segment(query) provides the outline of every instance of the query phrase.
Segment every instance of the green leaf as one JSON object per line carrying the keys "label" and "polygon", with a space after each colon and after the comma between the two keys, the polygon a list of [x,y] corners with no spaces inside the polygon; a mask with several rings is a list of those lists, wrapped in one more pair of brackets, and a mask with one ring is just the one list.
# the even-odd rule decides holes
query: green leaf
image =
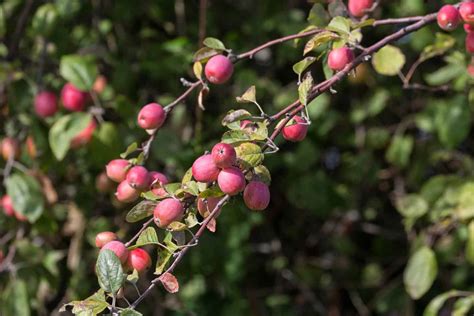
{"label": "green leaf", "polygon": [[242,96],[240,96],[236,97],[236,101],[239,103],[256,103],[256,89],[254,85],[253,85],[246,90]]}
{"label": "green leaf", "polygon": [[[137,248],[140,247],[151,244],[159,244],[159,240],[156,231],[154,227],[147,227],[140,235],[134,245],[133,248]],[[130,249],[132,249],[132,248],[131,246]]]}
{"label": "green leaf", "polygon": [[42,214],[44,210],[44,200],[41,186],[35,178],[30,175],[20,174],[15,173],[6,179],[6,189],[9,196],[11,197],[14,209],[18,212],[27,217],[30,222],[35,222]]}
{"label": "green leaf", "polygon": [[154,274],[156,275],[160,275],[164,270],[167,264],[171,258],[174,252],[178,249],[177,245],[173,243],[172,239],[172,235],[169,231],[165,237],[163,241],[167,247],[167,249],[159,247],[158,250],[158,256],[155,270]]}
{"label": "green leaf", "polygon": [[451,291],[444,293],[441,294],[432,299],[424,311],[423,316],[438,316],[440,310],[443,306],[447,300],[458,295],[458,291],[452,290]]}
{"label": "green leaf", "polygon": [[300,61],[293,65],[293,71],[300,76],[310,65],[316,61],[316,57],[305,57],[304,59]]}
{"label": "green leaf", "polygon": [[389,45],[387,45],[374,54],[372,59],[372,63],[376,71],[380,74],[388,76],[392,76],[396,75],[400,72],[403,67],[405,63],[405,56],[399,48]]}
{"label": "green leaf", "polygon": [[[326,31],[321,31],[323,32],[317,34],[314,36],[309,40],[307,42],[304,48],[303,55],[305,55],[311,51],[316,49],[320,46],[338,38],[338,36],[332,32]],[[293,66],[293,70],[298,73],[295,69],[295,67],[298,63]],[[312,62],[317,59],[313,57],[311,57],[315,59]],[[300,72],[304,71],[304,69]]]}
{"label": "green leaf", "polygon": [[399,167],[403,167],[407,166],[414,145],[414,141],[412,137],[408,136],[397,135],[392,138],[392,141],[386,153],[386,157],[387,161]]}
{"label": "green leaf", "polygon": [[157,202],[145,200],[143,200],[136,205],[127,213],[126,217],[126,221],[130,223],[133,223],[141,220],[153,214],[153,211],[157,204]]}
{"label": "green leaf", "polygon": [[389,99],[390,95],[388,91],[384,89],[379,89],[371,96],[369,100],[365,100],[358,104],[351,113],[351,121],[355,123],[359,123],[370,117],[374,117],[384,110],[387,104]]}
{"label": "green leaf", "polygon": [[450,100],[450,102],[438,102],[434,119],[434,123],[437,134],[440,141],[443,145],[451,149],[457,146],[468,136],[470,129],[470,116],[471,116],[467,101],[464,96],[459,96]]}
{"label": "green leaf", "polygon": [[182,186],[182,184],[180,183],[170,183],[163,186],[163,187],[168,194],[172,196],[176,195],[178,190],[180,190]]}
{"label": "green leaf", "polygon": [[27,285],[25,281],[21,279],[16,279],[11,288],[9,292],[10,292],[9,300],[10,302],[10,315],[21,316],[30,316],[30,302]]}
{"label": "green leaf", "polygon": [[63,78],[73,84],[77,89],[84,91],[90,91],[98,74],[97,67],[93,56],[71,55],[66,55],[61,58],[60,67],[60,73]]}
{"label": "green leaf", "polygon": [[208,37],[204,39],[203,44],[205,46],[212,49],[219,50],[226,50],[226,48],[224,44],[218,39],[212,37]]}
{"label": "green leaf", "polygon": [[300,103],[306,106],[308,103],[309,92],[310,92],[313,85],[313,77],[312,77],[310,72],[308,72],[305,76],[304,80],[301,83],[298,87],[299,99]]}
{"label": "green leaf", "polygon": [[32,21],[32,26],[36,34],[40,34],[44,36],[49,34],[53,29],[57,20],[58,16],[58,12],[54,4],[50,3],[47,3],[40,6],[36,11]]}
{"label": "green leaf", "polygon": [[455,211],[456,216],[461,220],[465,220],[470,219],[474,217],[474,182],[470,181],[463,184],[457,191],[457,205]]}
{"label": "green leaf", "polygon": [[330,22],[327,28],[325,29],[330,30],[336,32],[341,35],[344,36],[348,36],[350,33],[351,22],[350,19],[342,17],[343,16],[335,16]]}
{"label": "green leaf", "polygon": [[404,272],[404,282],[405,288],[412,299],[420,299],[431,287],[436,277],[438,270],[436,258],[434,252],[428,247],[425,246],[418,249],[410,258]]}
{"label": "green leaf", "polygon": [[80,132],[86,128],[91,121],[92,117],[90,114],[81,112],[62,116],[59,120],[54,123],[49,132],[49,143],[52,151],[57,160],[61,161],[66,155],[70,147],[71,140]]}
{"label": "green leaf", "polygon": [[182,184],[184,184],[192,180],[192,167],[188,169],[184,175],[182,179]]}
{"label": "green leaf", "polygon": [[235,148],[237,155],[237,160],[241,169],[248,169],[252,167],[255,167],[259,165],[263,162],[264,156],[262,152],[261,147],[253,143],[247,142],[241,144]]}
{"label": "green leaf", "polygon": [[428,212],[429,205],[422,197],[416,194],[410,194],[399,198],[396,202],[396,207],[400,214],[405,217],[412,218],[416,219],[422,216]]}
{"label": "green leaf", "polygon": [[420,56],[420,60],[423,61],[438,56],[443,55],[451,48],[455,45],[456,41],[453,37],[447,34],[438,32],[435,35],[435,40],[434,44],[426,46]]}
{"label": "green leaf", "polygon": [[307,21],[311,24],[318,27],[322,27],[326,25],[327,24],[329,20],[329,16],[328,14],[322,5],[318,3],[314,4],[310,11]]}
{"label": "green leaf", "polygon": [[222,142],[230,144],[234,144],[247,141],[252,140],[251,136],[245,131],[241,130],[231,130],[226,132],[225,132],[222,137]]}
{"label": "green leaf", "polygon": [[143,314],[135,310],[131,309],[127,309],[129,308],[122,310],[120,314],[122,316],[142,316]]}
{"label": "green leaf", "polygon": [[194,196],[198,196],[199,194],[199,190],[198,183],[195,181],[191,181],[193,180],[189,181],[183,185],[183,190],[188,193]]}
{"label": "green leaf", "polygon": [[125,158],[137,150],[138,146],[137,142],[134,142],[127,147],[126,151],[120,154],[120,156],[123,160]]}
{"label": "green leaf", "polygon": [[197,79],[202,79],[202,75],[203,67],[201,62],[195,62],[193,65],[193,71]]}
{"label": "green leaf", "polygon": [[474,221],[471,221],[468,226],[468,238],[465,251],[466,260],[472,265],[474,265]]}
{"label": "green leaf", "polygon": [[472,307],[474,303],[474,297],[472,296],[469,296],[458,299],[454,305],[452,316],[464,316],[468,314]]}
{"label": "green leaf", "polygon": [[232,123],[250,118],[252,117],[251,113],[246,110],[242,109],[238,109],[240,110],[230,110],[224,118],[223,117],[222,124],[224,126],[226,126]]}
{"label": "green leaf", "polygon": [[254,176],[259,180],[269,185],[271,184],[271,175],[269,170],[263,165],[259,165],[254,168]]}
{"label": "green leaf", "polygon": [[106,309],[109,305],[106,301],[104,290],[101,289],[89,297],[82,301],[73,301],[69,303],[64,305],[58,312],[65,312],[67,306],[73,306],[72,312],[76,315],[97,315]]}
{"label": "green leaf", "polygon": [[96,272],[98,279],[99,285],[105,292],[114,294],[118,292],[122,285],[124,281],[124,275],[121,263],[119,259],[116,254],[112,251],[107,249],[102,249],[99,253],[96,265]]}
{"label": "green leaf", "polygon": [[200,49],[194,54],[193,59],[194,62],[200,62],[204,63],[205,62],[212,57],[220,53],[220,51],[207,47],[203,47]]}
{"label": "green leaf", "polygon": [[183,231],[187,229],[187,225],[184,223],[177,221],[173,221],[175,222],[170,223],[167,228],[173,231]]}
{"label": "green leaf", "polygon": [[199,197],[203,198],[214,197],[219,197],[224,195],[224,194],[220,189],[218,186],[214,186],[202,191],[199,195]]}

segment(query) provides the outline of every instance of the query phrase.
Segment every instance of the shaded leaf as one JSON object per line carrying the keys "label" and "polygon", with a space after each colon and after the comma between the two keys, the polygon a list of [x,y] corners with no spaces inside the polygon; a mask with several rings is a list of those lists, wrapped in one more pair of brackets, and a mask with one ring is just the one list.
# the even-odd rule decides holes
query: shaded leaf
{"label": "shaded leaf", "polygon": [[405,63],[405,56],[399,48],[389,45],[387,45],[374,54],[372,61],[375,70],[380,74],[388,76],[392,76],[396,75],[400,72],[403,67]]}
{"label": "shaded leaf", "polygon": [[219,50],[225,50],[226,48],[225,46],[219,39],[211,37],[208,37],[204,39],[203,44],[205,46],[212,49]]}
{"label": "shaded leaf", "polygon": [[67,81],[71,83],[80,90],[84,91],[88,91],[91,89],[98,74],[97,67],[93,56],[71,55],[62,56],[60,64],[60,73],[63,78]]}
{"label": "shaded leaf", "polygon": [[126,217],[126,221],[130,223],[133,223],[141,220],[153,214],[154,209],[158,203],[153,201],[143,200],[136,205],[127,213]]}
{"label": "shaded leaf", "polygon": [[106,249],[99,251],[99,254],[96,265],[96,272],[98,279],[100,287],[105,291],[109,293],[117,293],[121,286],[124,280],[124,276],[122,266],[120,261],[116,254],[113,251]]}
{"label": "shaded leaf", "polygon": [[404,271],[404,280],[405,288],[409,295],[414,299],[419,299],[429,290],[433,283],[438,272],[437,261],[434,252],[428,247],[425,246],[418,249],[416,252],[412,254]]}
{"label": "shaded leaf", "polygon": [[14,209],[21,214],[27,217],[30,222],[36,221],[42,214],[44,210],[44,200],[41,187],[37,180],[33,177],[28,175],[15,173],[6,179],[6,189],[9,196],[11,197]]}

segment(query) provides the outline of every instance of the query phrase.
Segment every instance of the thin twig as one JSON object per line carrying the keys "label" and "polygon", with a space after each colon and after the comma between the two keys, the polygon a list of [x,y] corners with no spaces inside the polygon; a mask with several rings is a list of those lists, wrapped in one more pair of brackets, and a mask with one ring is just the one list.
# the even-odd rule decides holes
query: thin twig
{"label": "thin twig", "polygon": [[140,235],[153,221],[154,219],[154,217],[151,217],[150,219],[143,224],[141,229],[126,243],[125,244],[126,247],[129,247]]}

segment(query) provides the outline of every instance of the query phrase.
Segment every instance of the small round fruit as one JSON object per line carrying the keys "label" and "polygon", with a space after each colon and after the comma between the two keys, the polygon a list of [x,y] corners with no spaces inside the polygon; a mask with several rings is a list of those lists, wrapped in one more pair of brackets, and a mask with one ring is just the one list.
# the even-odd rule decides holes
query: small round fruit
{"label": "small round fruit", "polygon": [[474,33],[470,33],[466,34],[465,44],[466,48],[466,51],[471,54],[474,54]]}
{"label": "small round fruit", "polygon": [[245,179],[244,175],[240,169],[235,167],[230,167],[222,170],[221,171],[218,176],[218,185],[222,192],[231,196],[235,195],[243,191],[245,187]]}
{"label": "small round fruit", "polygon": [[0,206],[2,207],[5,214],[6,215],[10,217],[14,216],[16,212],[13,207],[13,204],[10,196],[8,195],[4,195],[0,201]]}
{"label": "small round fruit", "polygon": [[2,156],[5,160],[9,160],[10,158],[11,157],[15,159],[19,158],[21,151],[19,142],[15,138],[9,137],[5,137],[7,138],[4,138],[1,144],[1,150]]}
{"label": "small round fruit", "polygon": [[211,182],[216,181],[220,170],[215,164],[211,154],[206,154],[196,159],[192,166],[192,172],[193,176],[197,181],[202,182]]}
{"label": "small round fruit", "polygon": [[349,12],[355,17],[360,17],[364,16],[367,12],[373,5],[374,0],[349,0],[348,5]]}
{"label": "small round fruit", "polygon": [[26,151],[29,157],[32,159],[36,158],[38,153],[37,150],[36,144],[34,139],[30,134],[26,139],[25,143],[26,147]]}
{"label": "small round fruit", "polygon": [[463,27],[466,33],[469,33],[474,32],[474,25],[469,24],[465,23],[464,25],[463,23]]}
{"label": "small round fruit", "polygon": [[71,140],[71,144],[70,145],[72,149],[78,148],[87,144],[92,140],[93,134],[97,127],[97,124],[93,118],[88,125]]}
{"label": "small round fruit", "polygon": [[128,170],[129,163],[128,160],[122,159],[115,159],[111,161],[106,165],[106,173],[108,177],[112,180],[116,182],[121,182],[126,179],[126,177]]}
{"label": "small round fruit", "polygon": [[333,49],[329,54],[328,57],[328,64],[329,68],[335,71],[339,71],[341,70],[354,59],[354,55],[352,51],[352,50],[345,46],[342,47]]}
{"label": "small round fruit", "polygon": [[440,28],[447,31],[451,31],[457,28],[457,27],[461,21],[461,17],[457,8],[451,5],[444,5],[439,11],[437,15],[437,21]]}
{"label": "small round fruit", "polygon": [[135,201],[140,196],[140,192],[137,190],[131,187],[126,180],[124,180],[118,185],[117,190],[115,194],[116,198],[121,202],[127,203]]}
{"label": "small round fruit", "polygon": [[99,75],[94,82],[92,90],[98,94],[102,93],[106,87],[107,83],[107,80],[105,76],[101,75]]}
{"label": "small round fruit", "polygon": [[168,198],[163,200],[155,207],[154,212],[154,217],[156,222],[159,227],[164,228],[170,224],[175,221],[179,221],[182,217],[184,213],[183,207],[180,201],[173,198]]}
{"label": "small round fruit", "polygon": [[459,13],[464,22],[470,24],[474,24],[474,3],[472,2],[463,2],[459,7]]}
{"label": "small round fruit", "polygon": [[151,179],[148,171],[145,167],[141,166],[133,166],[128,172],[126,178],[126,180],[131,187],[141,191],[146,189],[150,187]]}
{"label": "small round fruit", "polygon": [[106,193],[112,191],[114,187],[114,182],[109,178],[105,172],[101,172],[96,178],[95,185],[98,192],[102,193]]}
{"label": "small round fruit", "polygon": [[224,143],[217,143],[212,149],[211,154],[213,159],[216,166],[220,168],[226,168],[232,166],[236,161],[237,156],[236,153],[235,149],[231,145]]}
{"label": "small round fruit", "polygon": [[106,250],[110,250],[115,253],[115,254],[119,259],[122,263],[126,263],[126,262],[128,258],[129,252],[128,250],[122,242],[115,240],[114,240],[105,244],[101,249],[101,251]]}
{"label": "small round fruit", "polygon": [[138,271],[138,272],[142,272],[149,268],[151,264],[151,259],[148,253],[144,250],[140,248],[138,248],[130,251],[127,261],[127,266]]}
{"label": "small round fruit", "polygon": [[161,127],[164,122],[166,118],[166,113],[160,105],[156,103],[151,103],[144,106],[139,112],[137,121],[139,126],[144,129],[156,129]]}
{"label": "small round fruit", "polygon": [[58,110],[57,99],[56,95],[52,92],[48,91],[43,91],[41,92],[35,96],[34,103],[34,108],[37,115],[44,118],[45,117],[53,116],[57,111]]}
{"label": "small round fruit", "polygon": [[110,242],[118,239],[117,235],[115,233],[108,231],[103,231],[105,232],[101,232],[96,235],[95,242],[96,247],[101,248],[105,245]]}
{"label": "small round fruit", "polygon": [[246,187],[244,191],[244,201],[247,207],[252,210],[263,210],[267,208],[270,201],[270,194],[269,187],[264,183],[260,181],[251,181]]}
{"label": "small round fruit", "polygon": [[[197,208],[200,214],[203,218],[206,218],[214,209],[219,202],[221,198],[217,197],[209,197],[205,199],[201,198],[198,198],[197,203]],[[220,213],[220,210],[215,217],[216,219]]]}
{"label": "small round fruit", "polygon": [[217,55],[212,57],[211,57],[205,66],[205,73],[206,77],[211,83],[216,84],[222,84],[229,80],[232,75],[233,71],[233,65],[231,61],[226,57],[222,55]]}
{"label": "small round fruit", "polygon": [[165,185],[169,183],[169,181],[167,177],[163,174],[159,172],[153,171],[151,173],[150,171],[151,185],[151,191],[156,195],[160,197],[164,197],[167,193],[163,187]]}
{"label": "small round fruit", "polygon": [[285,139],[289,141],[296,142],[302,141],[306,136],[308,128],[308,126],[306,120],[299,116],[294,116],[292,120],[282,129],[282,134]]}
{"label": "small round fruit", "polygon": [[67,110],[76,112],[84,110],[88,97],[88,93],[80,90],[70,83],[66,83],[63,88],[61,92],[61,100],[63,105]]}

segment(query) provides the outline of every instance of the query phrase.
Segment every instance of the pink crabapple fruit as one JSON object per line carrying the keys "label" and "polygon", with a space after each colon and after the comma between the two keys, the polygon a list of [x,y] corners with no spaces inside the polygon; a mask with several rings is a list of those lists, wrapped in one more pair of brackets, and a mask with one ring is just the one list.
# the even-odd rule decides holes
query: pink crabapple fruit
{"label": "pink crabapple fruit", "polygon": [[156,195],[160,197],[164,197],[167,193],[163,186],[169,183],[169,181],[166,175],[156,171],[152,171],[151,173],[150,171],[151,185],[151,191]]}
{"label": "pink crabapple fruit", "polygon": [[20,154],[21,154],[20,143],[15,138],[9,137],[7,137],[2,140],[1,145],[1,153],[4,160],[8,160],[11,157],[15,159],[19,158]]}
{"label": "pink crabapple fruit", "polygon": [[463,2],[459,7],[459,13],[464,22],[470,24],[474,24],[474,2]]}
{"label": "pink crabapple fruit", "polygon": [[359,18],[365,15],[369,9],[373,6],[373,0],[349,0],[348,3],[348,7],[349,11],[354,17],[358,17]]}
{"label": "pink crabapple fruit", "polygon": [[58,110],[57,99],[56,95],[52,92],[48,91],[42,91],[35,96],[34,103],[34,108],[37,115],[43,118],[53,116],[57,111]]}
{"label": "pink crabapple fruit", "polygon": [[131,187],[136,189],[142,191],[146,189],[150,186],[151,182],[151,179],[148,171],[145,167],[141,166],[133,166],[128,172],[126,176],[126,180]]}
{"label": "pink crabapple fruit", "polygon": [[130,251],[128,256],[127,263],[127,267],[128,267],[132,270],[134,269],[138,271],[138,272],[142,272],[149,268],[151,264],[151,259],[148,253],[144,250],[140,248],[137,248]]}
{"label": "pink crabapple fruit", "polygon": [[166,113],[163,108],[159,104],[155,103],[151,103],[144,106],[140,111],[137,119],[138,125],[142,128],[147,130],[160,128],[164,122],[166,118]]}
{"label": "pink crabapple fruit", "polygon": [[457,28],[459,24],[461,21],[461,17],[457,8],[451,5],[444,5],[439,11],[437,15],[437,21],[440,28],[446,31],[452,31]]}
{"label": "pink crabapple fruit", "polygon": [[85,107],[86,103],[88,99],[88,93],[80,90],[70,83],[66,83],[63,88],[61,92],[61,100],[63,105],[67,110],[75,112],[83,111]]}
{"label": "pink crabapple fruit", "polygon": [[108,177],[112,180],[116,182],[121,182],[126,179],[127,171],[128,173],[128,168],[130,164],[128,160],[122,159],[115,159],[111,161],[106,165],[106,173]]}
{"label": "pink crabapple fruit", "polygon": [[222,55],[218,55],[211,57],[208,61],[205,66],[205,73],[206,77],[211,83],[216,84],[222,84],[229,80],[232,75],[234,66],[230,60],[226,57]]}
{"label": "pink crabapple fruit", "polygon": [[110,250],[115,253],[115,254],[123,264],[127,261],[129,253],[128,249],[125,247],[124,243],[121,242],[116,240],[112,240],[102,246],[101,251],[106,250]]}
{"label": "pink crabapple fruit", "polygon": [[474,25],[469,24],[465,23],[463,26],[464,29],[466,33],[469,33],[474,32]]}
{"label": "pink crabapple fruit", "polygon": [[258,211],[263,210],[267,208],[270,201],[270,193],[268,185],[260,181],[252,181],[248,183],[244,191],[243,198],[244,196],[244,202],[249,209]]}
{"label": "pink crabapple fruit", "polygon": [[[217,197],[208,197],[206,198],[198,198],[197,203],[197,208],[200,214],[203,218],[205,218],[212,212],[219,202],[221,198]],[[218,217],[220,213],[220,210],[219,210],[214,218]]]}
{"label": "pink crabapple fruit", "polygon": [[110,242],[118,239],[117,235],[113,232],[108,231],[104,231],[97,234],[95,240],[95,244],[97,248],[101,248],[106,244]]}
{"label": "pink crabapple fruit", "polygon": [[105,172],[101,172],[96,178],[95,183],[96,188],[98,192],[102,193],[106,193],[112,191],[114,187],[114,182],[109,178]]}
{"label": "pink crabapple fruit", "polygon": [[226,168],[232,166],[236,161],[236,153],[235,149],[231,145],[224,143],[219,143],[213,146],[211,153],[212,157],[216,166],[220,168]]}
{"label": "pink crabapple fruit", "polygon": [[342,47],[333,49],[329,54],[328,57],[328,64],[329,68],[335,71],[339,71],[343,69],[348,64],[353,61],[354,57],[352,50],[345,46]]}
{"label": "pink crabapple fruit", "polygon": [[4,195],[0,201],[0,205],[3,209],[6,216],[11,217],[15,215],[16,211],[14,210],[11,198],[9,195]]}
{"label": "pink crabapple fruit", "polygon": [[465,42],[466,51],[471,54],[474,54],[474,33],[469,33],[465,35],[467,36],[466,37]]}
{"label": "pink crabapple fruit", "polygon": [[236,195],[244,190],[245,186],[245,178],[243,172],[239,168],[233,167],[222,169],[218,176],[218,185],[222,192],[231,196]]}
{"label": "pink crabapple fruit", "polygon": [[71,145],[70,143],[71,148],[75,149],[87,144],[92,140],[93,134],[97,128],[97,124],[94,119],[91,119],[90,123],[80,132],[71,140]]}
{"label": "pink crabapple fruit", "polygon": [[306,120],[303,118],[299,116],[294,116],[292,120],[282,129],[282,134],[285,139],[292,142],[298,142],[303,140],[306,136],[308,130],[308,126]]}
{"label": "pink crabapple fruit", "polygon": [[140,196],[140,192],[137,190],[131,187],[126,180],[123,180],[118,186],[115,195],[118,201],[126,203],[129,203],[135,201]]}
{"label": "pink crabapple fruit", "polygon": [[199,182],[211,182],[216,181],[219,173],[219,169],[215,164],[211,154],[205,154],[196,159],[192,166],[192,173],[194,178]]}
{"label": "pink crabapple fruit", "polygon": [[184,214],[184,210],[182,205],[180,201],[176,199],[172,198],[166,198],[157,205],[154,210],[154,218],[160,228],[164,228],[171,224],[172,222],[180,220]]}
{"label": "pink crabapple fruit", "polygon": [[103,75],[99,75],[94,82],[92,89],[95,93],[100,94],[105,90],[107,83],[107,78],[104,76]]}

